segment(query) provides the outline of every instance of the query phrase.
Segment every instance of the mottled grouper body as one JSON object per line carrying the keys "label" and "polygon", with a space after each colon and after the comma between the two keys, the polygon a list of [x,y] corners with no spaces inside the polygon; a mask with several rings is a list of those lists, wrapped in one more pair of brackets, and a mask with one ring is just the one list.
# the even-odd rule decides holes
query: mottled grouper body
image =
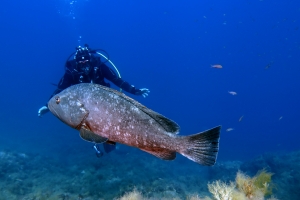
{"label": "mottled grouper body", "polygon": [[85,140],[97,143],[120,143],[139,148],[140,149],[164,160],[174,160],[177,152],[197,163],[210,166],[215,164],[219,148],[220,126],[211,129],[197,134],[186,136],[178,136],[179,126],[173,121],[151,110],[124,94],[110,88],[95,84],[87,83],[81,83],[70,87],[49,99],[48,106],[51,112],[63,122],[72,127],[80,131],[80,136]]}

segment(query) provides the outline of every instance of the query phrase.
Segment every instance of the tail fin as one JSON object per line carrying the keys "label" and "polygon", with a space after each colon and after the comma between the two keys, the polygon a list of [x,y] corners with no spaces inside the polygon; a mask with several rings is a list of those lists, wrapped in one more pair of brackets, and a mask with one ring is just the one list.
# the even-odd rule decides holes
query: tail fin
{"label": "tail fin", "polygon": [[217,156],[219,149],[219,144],[220,132],[221,126],[219,126],[197,134],[183,137],[184,143],[186,148],[181,150],[181,154],[194,161],[202,165],[211,166],[215,164],[217,157]]}

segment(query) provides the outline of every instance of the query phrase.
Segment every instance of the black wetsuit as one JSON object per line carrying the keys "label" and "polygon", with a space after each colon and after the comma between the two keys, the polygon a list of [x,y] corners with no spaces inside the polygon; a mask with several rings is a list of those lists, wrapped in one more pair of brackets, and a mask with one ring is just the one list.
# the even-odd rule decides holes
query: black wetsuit
{"label": "black wetsuit", "polygon": [[91,67],[89,74],[86,74],[78,69],[77,70],[77,65],[75,60],[68,61],[66,64],[66,70],[64,75],[59,82],[57,89],[54,92],[51,96],[51,97],[65,89],[70,86],[73,85],[81,83],[94,83],[109,87],[110,87],[110,83],[105,82],[104,78],[110,81],[120,88],[132,94],[137,94],[140,90],[131,85],[127,82],[118,77],[116,73],[110,68],[102,62],[101,63],[100,57],[94,56],[92,56],[90,62],[88,63]]}
{"label": "black wetsuit", "polygon": [[[110,87],[110,83],[105,82],[104,78],[110,81],[120,88],[132,94],[137,94],[140,90],[131,85],[127,82],[118,77],[115,72],[102,62],[101,63],[100,57],[92,56],[88,64],[90,65],[91,69],[89,73],[87,74],[79,70],[75,60],[68,61],[66,64],[66,70],[64,75],[59,82],[57,89],[53,93],[50,98],[68,87],[75,84],[84,83],[92,83],[99,84],[105,86]],[[114,150],[116,142],[108,141],[105,143],[103,143],[105,152],[108,153]]]}

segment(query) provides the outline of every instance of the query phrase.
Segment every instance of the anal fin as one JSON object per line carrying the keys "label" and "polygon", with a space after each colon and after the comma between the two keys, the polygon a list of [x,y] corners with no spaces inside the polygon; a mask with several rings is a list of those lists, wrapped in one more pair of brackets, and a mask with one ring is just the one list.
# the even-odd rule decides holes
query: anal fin
{"label": "anal fin", "polygon": [[155,156],[164,160],[174,160],[176,157],[176,153],[177,152],[168,150],[161,148],[155,148],[151,149],[140,149]]}

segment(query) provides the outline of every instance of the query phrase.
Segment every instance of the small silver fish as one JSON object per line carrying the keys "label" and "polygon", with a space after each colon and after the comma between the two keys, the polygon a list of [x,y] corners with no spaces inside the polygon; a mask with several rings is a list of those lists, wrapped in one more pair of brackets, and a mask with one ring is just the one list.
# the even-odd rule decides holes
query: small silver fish
{"label": "small silver fish", "polygon": [[219,64],[218,64],[211,65],[211,69],[212,68],[222,69],[223,67],[223,66]]}
{"label": "small silver fish", "polygon": [[244,115],[243,115],[239,118],[239,122],[241,122],[243,119]]}
{"label": "small silver fish", "polygon": [[233,95],[237,95],[237,92],[232,91],[228,91],[229,94]]}
{"label": "small silver fish", "polygon": [[90,142],[101,143],[121,143],[138,148],[155,156],[165,160],[172,160],[176,158],[176,152],[199,164],[210,166],[215,164],[219,148],[220,126],[211,129],[197,134],[186,136],[181,136],[177,135],[180,128],[175,122],[151,110],[134,100],[124,94],[110,88],[95,84],[87,83],[81,83],[70,87],[64,90],[50,99],[48,103],[48,107],[53,114],[63,122],[75,129],[79,130],[81,138]]}

